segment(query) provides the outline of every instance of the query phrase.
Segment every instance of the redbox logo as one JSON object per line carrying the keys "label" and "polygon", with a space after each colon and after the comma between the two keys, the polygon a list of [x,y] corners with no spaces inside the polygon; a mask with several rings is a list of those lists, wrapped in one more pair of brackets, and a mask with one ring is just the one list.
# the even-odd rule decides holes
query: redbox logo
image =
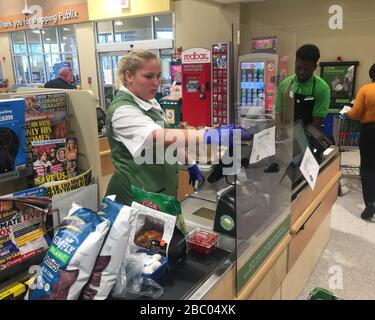
{"label": "redbox logo", "polygon": [[185,50],[182,54],[182,64],[187,63],[191,64],[198,63],[210,63],[211,58],[210,55],[210,51],[206,49],[202,48],[193,48]]}
{"label": "redbox logo", "polygon": [[208,55],[206,54],[198,54],[194,52],[193,54],[185,54],[184,57],[185,60],[206,60],[208,59]]}

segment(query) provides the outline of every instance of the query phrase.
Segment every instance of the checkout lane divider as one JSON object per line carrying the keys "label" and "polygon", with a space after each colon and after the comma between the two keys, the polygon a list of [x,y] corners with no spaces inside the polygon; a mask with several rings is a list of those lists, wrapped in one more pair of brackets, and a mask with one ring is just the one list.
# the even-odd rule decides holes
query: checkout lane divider
{"label": "checkout lane divider", "polygon": [[305,224],[307,221],[315,211],[316,207],[317,208],[324,198],[332,188],[339,180],[341,176],[341,172],[337,172],[336,174],[322,190],[307,208],[291,227],[290,233],[294,236],[298,233]]}
{"label": "checkout lane divider", "polygon": [[291,234],[287,234],[280,243],[274,250],[267,260],[260,266],[258,270],[253,277],[249,280],[248,284],[240,293],[234,300],[248,300],[251,295],[265,277],[269,272],[270,270],[275,264],[278,259],[287,247],[292,238]]}

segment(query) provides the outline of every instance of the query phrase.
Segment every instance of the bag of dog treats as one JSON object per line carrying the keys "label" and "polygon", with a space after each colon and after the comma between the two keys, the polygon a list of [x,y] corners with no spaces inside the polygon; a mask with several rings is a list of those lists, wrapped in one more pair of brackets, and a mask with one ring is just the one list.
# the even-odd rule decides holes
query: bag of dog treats
{"label": "bag of dog treats", "polygon": [[150,250],[156,253],[159,253],[165,256],[167,255],[169,245],[171,241],[176,223],[176,217],[150,208],[139,204],[140,203],[132,202],[132,208],[138,209],[136,219],[132,227],[129,240],[129,252],[135,252],[141,248]]}
{"label": "bag of dog treats", "polygon": [[86,300],[102,300],[106,299],[112,289],[115,285],[128,245],[128,241],[132,223],[135,217],[135,213],[137,210],[132,208],[115,202],[108,197],[106,197],[100,205],[97,214],[106,218],[110,221],[111,227],[109,232],[94,266],[93,272],[88,282],[83,289],[80,298]]}
{"label": "bag of dog treats", "polygon": [[93,269],[96,260],[110,227],[110,223],[108,219],[104,219],[95,212],[89,209],[79,207],[74,205],[67,217],[65,217],[56,233],[44,259],[41,264],[41,271],[28,294],[28,300],[77,300],[82,289],[89,279]]}
{"label": "bag of dog treats", "polygon": [[186,231],[185,223],[183,217],[181,213],[181,206],[179,201],[173,196],[169,196],[164,194],[158,193],[148,192],[132,185],[131,190],[134,197],[134,201],[152,209],[166,213],[177,217],[176,221],[176,225],[178,229],[180,229],[184,234],[188,233]]}

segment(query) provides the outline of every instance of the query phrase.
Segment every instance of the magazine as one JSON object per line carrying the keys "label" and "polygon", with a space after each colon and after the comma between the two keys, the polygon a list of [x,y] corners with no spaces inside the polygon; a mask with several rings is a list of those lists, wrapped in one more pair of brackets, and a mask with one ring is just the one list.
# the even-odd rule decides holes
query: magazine
{"label": "magazine", "polygon": [[32,160],[31,144],[35,141],[41,141],[68,138],[68,116],[67,97],[65,92],[58,92],[60,93],[40,94],[36,94],[32,95],[28,94],[23,94],[13,95],[16,97],[23,97],[25,100],[25,106],[26,142],[27,153],[29,164]]}
{"label": "magazine", "polygon": [[47,182],[65,180],[67,179],[66,154],[66,139],[54,139],[56,140],[36,141],[32,142],[32,150],[34,178],[34,182],[36,186],[43,184]]}
{"label": "magazine", "polygon": [[[48,199],[41,200],[41,198],[19,198],[15,197],[8,199],[2,197],[0,200],[0,270],[4,269],[27,259],[39,252],[41,252],[48,248],[50,240],[46,233],[45,220],[48,213],[48,209],[49,203]],[[37,202],[38,206],[35,205]]]}
{"label": "magazine", "polygon": [[15,171],[18,166],[26,166],[27,161],[26,157],[25,140],[25,113],[24,115],[25,101],[22,99],[8,99],[4,100],[0,100],[0,174],[8,172]]}
{"label": "magazine", "polygon": [[69,179],[77,176],[78,172],[78,154],[77,139],[75,138],[71,138],[67,139],[67,148],[66,152],[67,164],[67,174]]}
{"label": "magazine", "polygon": [[92,168],[89,169],[83,173],[75,177],[65,181],[52,182],[45,184],[45,195],[50,198],[51,198],[55,195],[60,194],[81,188],[90,184],[91,184],[92,176]]}

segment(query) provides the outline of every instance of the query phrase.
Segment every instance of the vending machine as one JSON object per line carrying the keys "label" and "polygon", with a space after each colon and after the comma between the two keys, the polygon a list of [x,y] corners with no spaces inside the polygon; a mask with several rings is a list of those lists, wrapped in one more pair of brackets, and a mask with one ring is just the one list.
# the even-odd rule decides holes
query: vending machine
{"label": "vending machine", "polygon": [[245,55],[239,57],[238,72],[238,94],[237,98],[240,115],[261,115],[274,113],[274,108],[278,67],[278,54],[262,53],[254,53]]}
{"label": "vending machine", "polygon": [[211,77],[210,73],[211,69],[211,57],[210,50],[202,48],[193,48],[182,51],[182,121],[187,123],[192,126],[210,126],[211,122],[211,115],[210,111],[211,101],[211,85],[210,83]]}
{"label": "vending machine", "polygon": [[212,44],[211,52],[212,56],[212,64],[211,75],[212,79],[211,106],[211,125],[231,124],[233,121],[234,106],[233,101],[233,84],[231,80],[233,73],[233,51],[231,42],[223,42],[221,43],[216,43]]}

